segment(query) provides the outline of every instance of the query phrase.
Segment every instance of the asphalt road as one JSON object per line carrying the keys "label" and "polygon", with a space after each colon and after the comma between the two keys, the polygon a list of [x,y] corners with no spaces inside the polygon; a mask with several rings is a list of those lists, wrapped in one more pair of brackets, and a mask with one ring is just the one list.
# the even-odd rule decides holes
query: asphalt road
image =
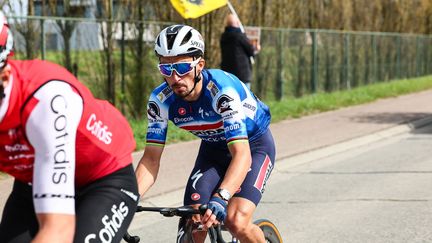
{"label": "asphalt road", "polygon": [[[263,199],[254,218],[264,217],[271,220],[278,226],[285,242],[393,242],[432,242],[432,157],[432,125],[421,129],[373,143],[322,159],[297,165],[281,162],[272,176]],[[176,234],[177,218],[164,218],[156,213],[140,213],[131,226],[131,232],[141,236],[143,242],[173,242]],[[172,205],[180,205],[172,198],[181,198],[181,194],[171,195]]]}

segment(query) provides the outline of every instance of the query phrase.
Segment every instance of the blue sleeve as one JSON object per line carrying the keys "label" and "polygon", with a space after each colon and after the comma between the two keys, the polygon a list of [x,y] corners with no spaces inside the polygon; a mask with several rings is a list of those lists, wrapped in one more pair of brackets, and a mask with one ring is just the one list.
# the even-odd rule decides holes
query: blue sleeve
{"label": "blue sleeve", "polygon": [[157,96],[152,93],[149,100],[147,107],[148,127],[147,131],[146,142],[147,145],[164,146],[165,144],[167,134],[168,122],[168,105],[161,102]]}

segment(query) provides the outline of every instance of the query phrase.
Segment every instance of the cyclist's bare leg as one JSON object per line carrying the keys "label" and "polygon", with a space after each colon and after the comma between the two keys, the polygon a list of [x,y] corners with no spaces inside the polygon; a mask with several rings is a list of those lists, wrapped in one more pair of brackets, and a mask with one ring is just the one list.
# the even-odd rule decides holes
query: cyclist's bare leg
{"label": "cyclist's bare leg", "polygon": [[226,226],[233,235],[243,243],[261,243],[265,242],[264,234],[261,229],[257,226],[253,224],[252,219],[253,214],[256,208],[254,203],[244,198],[238,197],[233,197],[228,204],[228,214],[225,223]]}

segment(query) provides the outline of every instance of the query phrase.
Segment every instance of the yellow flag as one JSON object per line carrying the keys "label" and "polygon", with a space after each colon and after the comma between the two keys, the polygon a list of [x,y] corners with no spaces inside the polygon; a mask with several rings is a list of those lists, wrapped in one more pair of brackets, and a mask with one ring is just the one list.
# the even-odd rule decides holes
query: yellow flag
{"label": "yellow flag", "polygon": [[223,6],[226,5],[228,0],[170,0],[171,3],[175,9],[179,12],[182,17],[187,19],[190,18],[196,18]]}

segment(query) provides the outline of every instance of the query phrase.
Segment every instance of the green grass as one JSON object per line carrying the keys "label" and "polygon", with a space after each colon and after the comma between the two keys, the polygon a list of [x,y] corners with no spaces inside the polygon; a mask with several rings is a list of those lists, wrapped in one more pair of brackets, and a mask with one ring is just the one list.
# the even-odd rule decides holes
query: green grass
{"label": "green grass", "polygon": [[[286,119],[298,118],[304,116],[321,112],[333,110],[345,107],[367,103],[383,98],[395,97],[401,95],[425,90],[432,89],[432,76],[427,76],[418,78],[399,80],[373,84],[349,90],[330,93],[319,93],[295,99],[285,99],[281,101],[264,102],[270,106],[272,117],[272,123]],[[137,150],[144,149],[147,124],[147,120],[143,121],[131,120],[130,122],[133,129],[137,143]],[[195,139],[196,137],[185,131],[175,127],[172,123],[170,123],[168,133],[167,143],[173,143]]]}

